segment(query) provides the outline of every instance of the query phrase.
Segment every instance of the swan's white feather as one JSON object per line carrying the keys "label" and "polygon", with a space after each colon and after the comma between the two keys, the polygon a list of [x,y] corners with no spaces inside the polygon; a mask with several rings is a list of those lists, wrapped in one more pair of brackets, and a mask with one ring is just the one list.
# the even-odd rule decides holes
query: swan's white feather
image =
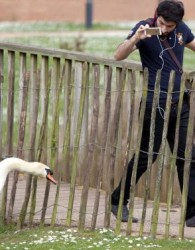
{"label": "swan's white feather", "polygon": [[49,169],[49,167],[39,162],[28,162],[21,159],[14,157],[10,157],[12,158],[7,158],[0,162],[0,193],[2,190],[7,177],[8,173],[14,170],[17,170],[21,172],[25,172],[31,174],[42,177],[46,177],[47,174],[46,169]]}

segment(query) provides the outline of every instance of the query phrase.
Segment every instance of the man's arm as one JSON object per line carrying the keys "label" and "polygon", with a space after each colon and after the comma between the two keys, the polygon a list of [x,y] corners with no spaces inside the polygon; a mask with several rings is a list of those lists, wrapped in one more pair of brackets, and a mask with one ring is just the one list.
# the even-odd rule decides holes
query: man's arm
{"label": "man's arm", "polygon": [[145,29],[149,27],[149,26],[147,23],[144,27],[144,25],[140,25],[140,26],[137,30],[135,34],[128,40],[126,40],[118,46],[114,55],[115,60],[122,60],[128,57],[128,55],[132,53],[136,48],[136,44],[141,40],[145,39],[146,37],[150,37],[150,35],[146,35],[145,33]]}
{"label": "man's arm", "polygon": [[194,40],[187,44],[186,43],[186,47],[194,51],[195,51],[195,38]]}

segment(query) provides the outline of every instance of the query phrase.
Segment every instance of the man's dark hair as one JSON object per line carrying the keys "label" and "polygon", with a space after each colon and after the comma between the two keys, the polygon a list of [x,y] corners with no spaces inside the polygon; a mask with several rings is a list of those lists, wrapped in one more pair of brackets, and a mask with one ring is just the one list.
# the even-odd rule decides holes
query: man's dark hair
{"label": "man's dark hair", "polygon": [[162,16],[165,20],[166,21],[171,21],[176,23],[177,24],[181,22],[183,18],[184,14],[184,6],[182,2],[181,1],[171,0],[165,0],[161,2],[160,3],[158,6],[156,11],[157,15],[158,16]]}

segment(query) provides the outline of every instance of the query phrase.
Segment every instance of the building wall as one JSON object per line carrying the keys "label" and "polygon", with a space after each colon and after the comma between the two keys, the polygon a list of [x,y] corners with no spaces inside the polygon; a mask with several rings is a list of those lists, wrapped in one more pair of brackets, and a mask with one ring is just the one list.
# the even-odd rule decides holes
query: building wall
{"label": "building wall", "polygon": [[[56,21],[79,22],[85,22],[85,8],[87,0],[19,0],[0,0],[0,11],[1,9],[0,21]],[[156,7],[158,0],[100,0],[92,0],[93,4],[93,19],[95,22],[118,21],[127,21],[138,20],[143,18],[152,17]],[[195,19],[195,1],[189,0],[183,0],[186,10],[185,20]]]}

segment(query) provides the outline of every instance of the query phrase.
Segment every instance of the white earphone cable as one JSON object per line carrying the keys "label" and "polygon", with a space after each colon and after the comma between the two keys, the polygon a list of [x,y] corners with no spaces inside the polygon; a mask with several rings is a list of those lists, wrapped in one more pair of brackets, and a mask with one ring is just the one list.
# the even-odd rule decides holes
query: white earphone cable
{"label": "white earphone cable", "polygon": [[[164,63],[163,55],[165,51],[172,49],[176,46],[176,28],[174,31],[174,36],[175,38],[173,46],[169,48],[165,48],[165,49],[163,48],[160,40],[160,38],[158,35],[157,37],[160,45],[161,51],[159,55],[159,57],[162,61],[162,64],[160,70],[162,71],[164,67],[165,61]],[[160,106],[159,101],[160,101],[158,98],[158,102],[157,109],[158,109],[161,116],[164,121],[164,116],[165,110],[161,107]],[[162,92],[160,88],[160,93],[164,92],[163,91]],[[160,99],[160,94],[159,97]]]}

